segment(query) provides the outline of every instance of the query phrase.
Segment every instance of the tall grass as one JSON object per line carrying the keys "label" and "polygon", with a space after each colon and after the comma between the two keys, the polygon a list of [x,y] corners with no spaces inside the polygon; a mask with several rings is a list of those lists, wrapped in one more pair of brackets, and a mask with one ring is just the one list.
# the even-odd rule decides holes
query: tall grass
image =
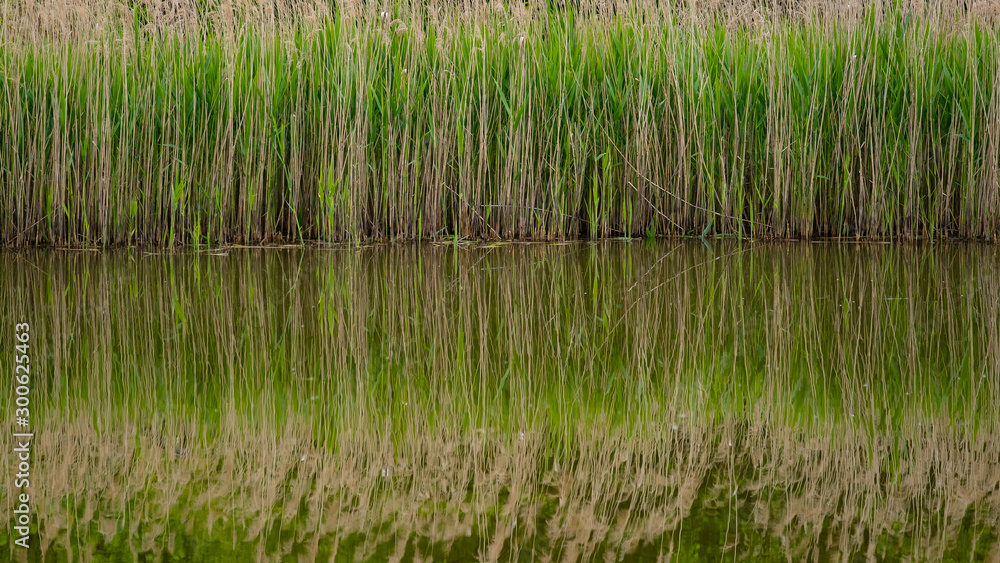
{"label": "tall grass", "polygon": [[[81,558],[112,547],[136,553],[181,553],[203,539],[276,559],[294,553],[352,553],[362,559],[434,551],[488,560],[550,555],[555,559],[624,558],[644,549],[694,560],[696,545],[754,558],[756,548],[793,557],[977,558],[998,550],[1000,423],[1000,251],[996,246],[768,245],[654,243],[650,246],[604,241],[592,243],[405,246],[184,253],[42,251],[0,255],[1,307],[7,317],[32,322],[39,537],[58,555],[72,548]],[[9,519],[9,505],[0,495],[0,521]],[[0,340],[10,339],[11,324],[0,326]],[[0,448],[11,448],[9,433],[0,433]]]}
{"label": "tall grass", "polygon": [[89,4],[82,0],[4,3],[0,59],[0,240],[7,245],[216,244],[265,241],[476,238],[533,239],[718,233],[761,238],[844,236],[871,238],[954,237],[996,239],[1000,206],[997,171],[1000,142],[1000,50],[990,5],[963,12],[963,3],[858,3],[852,10],[838,3],[802,2],[783,8],[734,3],[704,7],[587,3],[568,9],[496,4],[236,3],[228,2]]}

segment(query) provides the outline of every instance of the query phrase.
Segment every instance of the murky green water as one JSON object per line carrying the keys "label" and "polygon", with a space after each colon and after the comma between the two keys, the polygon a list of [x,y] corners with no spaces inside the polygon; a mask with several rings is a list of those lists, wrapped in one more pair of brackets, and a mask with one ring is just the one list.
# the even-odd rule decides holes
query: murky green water
{"label": "murky green water", "polygon": [[[725,556],[745,560],[996,560],[1000,555],[1000,252],[994,246],[929,246],[606,241],[599,243],[240,249],[185,253],[40,251],[0,255],[0,355],[6,370],[13,369],[15,322],[32,324],[32,550],[13,547],[13,527],[0,534],[0,560],[376,560],[715,561]],[[0,519],[12,522],[14,461],[8,452],[0,495]],[[7,378],[2,386],[11,429],[14,391]],[[0,448],[11,453],[14,439],[5,429]]]}

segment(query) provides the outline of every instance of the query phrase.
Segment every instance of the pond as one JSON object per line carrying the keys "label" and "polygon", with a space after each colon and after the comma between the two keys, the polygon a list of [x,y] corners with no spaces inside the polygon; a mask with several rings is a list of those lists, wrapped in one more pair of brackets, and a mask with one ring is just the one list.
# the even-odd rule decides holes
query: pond
{"label": "pond", "polygon": [[[31,550],[15,550],[13,462],[0,489],[0,518],[13,523],[0,534],[0,556],[38,561],[123,560],[549,561],[850,560],[878,559],[979,560],[1000,558],[1000,247],[974,244],[896,245],[816,242],[610,241],[551,244],[508,243],[230,248],[164,253],[132,248],[102,252],[39,250],[0,254],[0,340],[6,369],[13,365],[16,322],[31,324]],[[10,453],[17,446],[11,432],[2,432],[0,448]],[[13,413],[12,378],[0,383]]]}

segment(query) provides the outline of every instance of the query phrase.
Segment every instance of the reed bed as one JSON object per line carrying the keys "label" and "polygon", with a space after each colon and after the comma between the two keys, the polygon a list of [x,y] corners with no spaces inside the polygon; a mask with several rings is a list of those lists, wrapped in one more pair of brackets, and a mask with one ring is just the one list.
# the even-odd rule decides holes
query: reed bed
{"label": "reed bed", "polygon": [[0,43],[0,241],[8,246],[188,245],[315,240],[561,239],[723,234],[747,238],[855,237],[897,239],[955,237],[995,240],[1000,228],[1000,102],[997,4],[989,2],[738,2],[672,3],[578,2],[568,6],[480,2],[316,2],[20,1],[4,0]]}
{"label": "reed bed", "polygon": [[0,280],[6,288],[0,308],[32,322],[37,416],[39,542],[54,553],[85,560],[115,549],[136,554],[242,553],[243,558],[342,556],[381,560],[395,557],[584,560],[646,556],[717,559],[722,552],[747,558],[910,557],[919,560],[996,558],[1000,510],[997,406],[1000,402],[1000,253],[995,246],[755,245],[663,242],[647,245],[607,241],[591,243],[403,246],[313,249],[234,249],[187,253],[46,251],[0,255]]}

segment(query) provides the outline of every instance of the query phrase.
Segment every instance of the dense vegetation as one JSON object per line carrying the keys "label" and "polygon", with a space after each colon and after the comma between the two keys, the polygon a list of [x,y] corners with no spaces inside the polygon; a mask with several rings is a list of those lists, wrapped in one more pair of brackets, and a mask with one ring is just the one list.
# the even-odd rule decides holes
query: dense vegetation
{"label": "dense vegetation", "polygon": [[723,5],[697,10],[663,4],[629,8],[618,2],[564,8],[477,3],[373,4],[174,2],[139,1],[73,10],[86,0],[68,0],[53,8],[53,2],[5,4],[0,45],[0,238],[5,245],[210,244],[263,241],[474,238],[528,239],[718,233],[747,237],[847,236],[893,238],[952,236],[995,239],[1000,229],[1000,88],[997,84],[1000,55],[994,14],[944,2],[932,13],[922,4],[811,2],[808,9]]}

